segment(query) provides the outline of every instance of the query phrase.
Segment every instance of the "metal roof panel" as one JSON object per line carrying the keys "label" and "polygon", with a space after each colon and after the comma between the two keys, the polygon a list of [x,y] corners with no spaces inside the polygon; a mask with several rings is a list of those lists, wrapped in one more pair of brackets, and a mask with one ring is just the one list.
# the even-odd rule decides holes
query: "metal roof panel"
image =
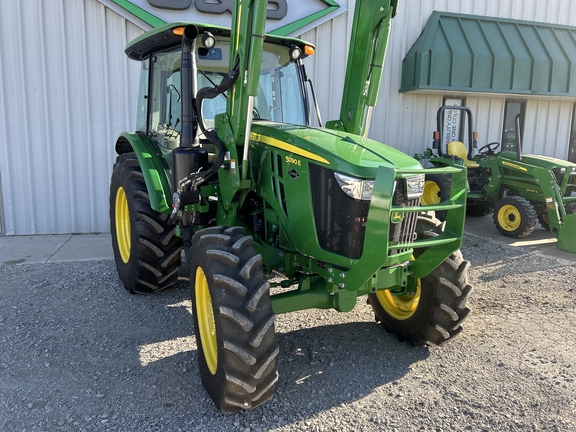
{"label": "metal roof panel", "polygon": [[423,31],[406,55],[402,64],[401,92],[430,90],[549,95],[575,97],[576,93],[576,27],[482,16],[450,13],[434,11],[431,15]]}

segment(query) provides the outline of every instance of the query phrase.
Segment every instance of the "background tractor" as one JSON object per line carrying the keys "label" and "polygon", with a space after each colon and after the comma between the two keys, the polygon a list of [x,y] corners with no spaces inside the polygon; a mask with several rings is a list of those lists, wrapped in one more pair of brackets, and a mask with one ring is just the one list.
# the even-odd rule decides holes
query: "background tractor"
{"label": "background tractor", "polygon": [[[433,149],[428,149],[424,155],[416,155],[420,159],[428,159],[435,167],[462,166],[467,167],[468,177],[468,190],[467,212],[473,216],[483,216],[493,210],[493,220],[499,232],[508,237],[521,238],[528,236],[535,228],[538,221],[547,230],[552,232],[558,240],[557,245],[560,249],[576,253],[576,192],[576,164],[554,158],[529,154],[522,154],[520,115],[516,116],[515,123],[516,135],[505,142],[501,150],[499,142],[493,142],[483,146],[477,150],[477,135],[473,128],[472,112],[468,107],[444,106],[439,109],[437,115],[437,130],[434,134]],[[450,179],[443,175],[427,174],[422,200],[423,204],[441,204],[449,201],[451,184]],[[462,123],[465,127],[467,134],[467,146],[458,141],[446,142],[442,132],[445,113],[450,110],[457,110],[464,116]]]}
{"label": "background tractor", "polygon": [[[303,62],[316,48],[302,40],[263,34],[268,4],[265,0],[235,1],[231,29],[210,25],[183,23],[168,24],[143,34],[126,47],[127,56],[142,63],[137,131],[121,133],[116,143],[117,158],[111,179],[110,214],[114,253],[120,279],[130,293],[153,293],[176,282],[183,247],[189,262],[192,305],[201,381],[218,408],[229,413],[257,406],[271,397],[278,376],[275,359],[278,353],[274,329],[276,314],[312,308],[352,311],[360,296],[367,295],[376,317],[387,330],[416,345],[440,345],[458,333],[469,311],[466,302],[471,288],[467,281],[468,264],[460,253],[465,213],[466,173],[461,166],[425,170],[418,161],[390,147],[365,138],[372,108],[376,102],[392,16],[396,9],[396,0],[357,1],[340,119],[328,122],[326,127],[310,127],[312,106],[319,112]],[[450,203],[441,206],[447,213],[445,225],[429,215],[439,206],[420,207],[425,173],[440,173],[451,178]],[[279,294],[270,295],[270,286],[280,288]],[[271,283],[271,274],[281,277]]]}

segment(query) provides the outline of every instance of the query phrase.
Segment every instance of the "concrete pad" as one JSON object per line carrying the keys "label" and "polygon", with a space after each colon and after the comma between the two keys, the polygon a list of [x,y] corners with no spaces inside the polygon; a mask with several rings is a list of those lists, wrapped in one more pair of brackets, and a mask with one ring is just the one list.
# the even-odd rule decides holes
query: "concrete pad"
{"label": "concrete pad", "polygon": [[84,234],[74,235],[60,248],[55,252],[53,256],[49,258],[48,262],[66,262],[96,260],[110,260],[114,259],[113,254],[111,235],[107,233],[100,233],[98,234]]}
{"label": "concrete pad", "polygon": [[491,214],[481,217],[467,217],[465,224],[465,231],[478,236],[487,237],[500,242],[516,247],[521,247],[529,251],[535,252],[567,261],[571,264],[576,262],[576,254],[561,250],[556,247],[557,240],[551,233],[547,231],[538,224],[536,228],[531,234],[524,238],[520,239],[516,239],[504,236],[497,229],[493,221],[493,215]]}
{"label": "concrete pad", "polygon": [[72,235],[36,235],[32,236],[0,236],[0,265],[23,264],[45,263],[59,250],[68,242]]}
{"label": "concrete pad", "polygon": [[[0,236],[0,265],[46,263],[97,260],[113,260],[113,254],[111,237],[110,233],[97,233],[99,234],[8,236]],[[576,264],[576,255],[556,248],[556,238],[549,232],[538,226],[534,232],[524,239],[514,239],[501,235],[494,225],[492,215],[480,217],[466,217],[465,231],[476,236],[488,238],[516,247],[521,247],[527,250],[564,260],[569,264]]]}

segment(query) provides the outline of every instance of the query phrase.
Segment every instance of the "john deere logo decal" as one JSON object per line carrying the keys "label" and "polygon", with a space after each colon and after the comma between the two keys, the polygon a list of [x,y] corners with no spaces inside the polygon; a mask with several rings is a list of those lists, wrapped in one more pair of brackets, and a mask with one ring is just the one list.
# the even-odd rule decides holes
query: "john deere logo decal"
{"label": "john deere logo decal", "polygon": [[507,166],[511,168],[523,171],[527,171],[527,168],[521,166],[510,162],[504,161],[502,161],[502,165]]}
{"label": "john deere logo decal", "polygon": [[296,169],[293,169],[288,172],[288,173],[292,179],[295,179],[299,177],[300,175]]}
{"label": "john deere logo decal", "polygon": [[397,224],[403,221],[404,216],[402,213],[398,212],[392,212],[391,217],[391,221],[393,224]]}

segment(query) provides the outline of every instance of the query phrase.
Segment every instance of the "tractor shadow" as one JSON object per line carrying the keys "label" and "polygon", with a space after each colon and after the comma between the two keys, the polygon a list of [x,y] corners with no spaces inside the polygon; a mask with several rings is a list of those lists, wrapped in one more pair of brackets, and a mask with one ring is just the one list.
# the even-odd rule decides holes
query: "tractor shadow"
{"label": "tractor shadow", "polygon": [[[276,393],[272,403],[280,405],[293,415],[301,414],[308,417],[331,408],[356,401],[370,395],[377,389],[388,384],[393,384],[410,373],[413,364],[426,360],[431,354],[427,347],[415,348],[407,343],[399,342],[396,337],[388,334],[375,322],[349,322],[340,324],[311,327],[285,333],[277,333],[277,341],[280,351],[276,364],[280,377],[276,387]],[[287,424],[291,423],[289,415],[284,417]],[[317,311],[309,311],[307,315],[314,315]],[[293,401],[301,401],[294,407]],[[338,314],[335,310],[329,313]]]}
{"label": "tractor shadow", "polygon": [[[277,345],[280,351],[275,362],[280,377],[275,386],[275,394],[263,406],[231,416],[219,412],[208,397],[201,383],[197,365],[198,353],[194,334],[187,266],[184,262],[179,272],[179,282],[173,287],[150,296],[133,296],[126,294],[133,314],[139,315],[146,310],[151,313],[146,324],[123,332],[132,341],[136,340],[139,346],[136,372],[144,377],[152,374],[155,379],[146,378],[134,391],[138,396],[147,399],[143,389],[152,385],[162,387],[163,398],[170,407],[161,411],[180,415],[184,406],[196,406],[199,413],[209,413],[228,424],[235,431],[235,418],[240,416],[242,424],[260,424],[263,410],[271,409],[282,414],[274,421],[276,427],[294,424],[303,418],[309,418],[328,409],[355,402],[378,391],[385,397],[394,392],[397,382],[410,373],[413,365],[430,357],[429,347],[415,348],[389,334],[373,321],[373,313],[365,301],[360,301],[351,313],[340,313],[330,310],[307,310],[277,316],[276,331]],[[186,339],[186,351],[172,349],[171,342]],[[175,377],[186,378],[179,385],[175,385]],[[159,382],[173,383],[166,387]],[[389,384],[389,389],[377,390]],[[177,400],[186,401],[182,405]],[[178,398],[175,387],[180,394]]]}

